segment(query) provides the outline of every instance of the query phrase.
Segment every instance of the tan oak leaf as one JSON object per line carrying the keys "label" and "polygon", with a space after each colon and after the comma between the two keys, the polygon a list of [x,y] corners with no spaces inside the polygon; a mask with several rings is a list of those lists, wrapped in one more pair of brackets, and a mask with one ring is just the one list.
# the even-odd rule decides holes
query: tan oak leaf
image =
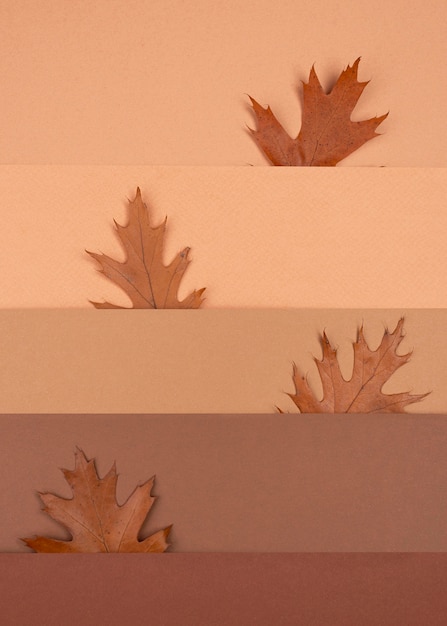
{"label": "tan oak leaf", "polygon": [[133,553],[164,552],[169,546],[167,540],[171,527],[168,527],[140,540],[139,535],[142,526],[155,500],[151,493],[155,477],[136,487],[125,503],[120,506],[116,500],[117,473],[115,463],[104,478],[99,478],[94,460],[88,460],[82,450],[77,449],[75,456],[75,470],[62,469],[63,475],[73,491],[73,497],[69,500],[50,493],[39,494],[44,506],[44,511],[68,530],[72,536],[70,542],[39,536],[22,540],[37,553],[117,553],[122,552]]}
{"label": "tan oak leaf", "polygon": [[323,354],[322,360],[314,358],[323,387],[323,397],[318,400],[305,377],[300,373],[296,365],[293,366],[293,380],[296,392],[288,394],[301,413],[404,413],[407,405],[421,401],[429,393],[413,395],[407,392],[391,394],[383,394],[382,388],[396,370],[409,361],[411,353],[397,354],[397,350],[404,336],[403,331],[404,321],[402,317],[393,332],[385,330],[379,347],[374,351],[370,350],[364,338],[363,327],[359,327],[357,339],[353,344],[354,358],[352,376],[348,381],[343,378],[337,357],[337,350],[332,347],[325,333],[320,337]]}
{"label": "tan oak leaf", "polygon": [[[135,199],[129,202],[129,216],[127,225],[115,224],[118,236],[123,246],[126,256],[125,262],[120,262],[106,255],[87,251],[101,266],[100,271],[124,291],[132,301],[132,308],[139,309],[198,309],[203,301],[202,295],[205,290],[204,288],[194,291],[180,301],[177,295],[181,281],[190,262],[188,256],[191,248],[185,248],[175,256],[169,264],[165,265],[163,259],[167,218],[157,226],[152,226],[148,209],[142,198],[140,189],[137,188]],[[95,307],[101,309],[119,309],[126,308],[109,303],[91,302]]]}

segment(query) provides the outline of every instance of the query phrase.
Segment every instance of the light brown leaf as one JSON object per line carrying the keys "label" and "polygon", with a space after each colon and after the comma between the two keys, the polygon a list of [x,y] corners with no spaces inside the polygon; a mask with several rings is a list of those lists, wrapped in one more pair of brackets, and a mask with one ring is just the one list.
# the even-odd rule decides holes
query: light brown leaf
{"label": "light brown leaf", "polygon": [[323,386],[323,399],[317,400],[306,379],[298,370],[295,363],[293,367],[294,394],[288,394],[302,413],[403,413],[407,405],[420,401],[429,394],[412,395],[408,392],[393,394],[383,394],[381,390],[385,383],[397,369],[409,361],[411,353],[400,355],[396,352],[404,336],[402,317],[391,334],[387,329],[377,350],[371,352],[364,338],[363,327],[359,328],[357,340],[353,343],[354,359],[352,378],[348,381],[343,378],[337,357],[337,351],[331,345],[325,333],[320,337],[324,356],[321,360],[314,358]]}
{"label": "light brown leaf", "polygon": [[61,470],[73,493],[73,499],[65,499],[50,493],[40,494],[46,512],[69,531],[72,536],[72,541],[64,541],[43,537],[27,538],[22,540],[36,552],[49,553],[106,553],[129,552],[133,553],[164,552],[168,547],[167,539],[171,527],[166,528],[140,541],[138,537],[141,528],[156,498],[150,495],[154,481],[153,477],[135,489],[124,504],[120,506],[116,500],[117,473],[115,463],[104,478],[98,478],[94,460],[88,460],[82,450],[77,449],[75,456],[75,470]]}
{"label": "light brown leaf", "polygon": [[[180,302],[177,295],[181,280],[190,262],[188,258],[190,248],[186,248],[177,254],[171,262],[166,266],[163,261],[164,240],[166,228],[166,219],[156,227],[151,226],[148,208],[142,200],[140,189],[138,187],[135,199],[129,202],[129,219],[125,226],[115,223],[118,236],[126,253],[126,260],[122,262],[117,261],[106,255],[87,251],[101,266],[101,272],[126,292],[135,309],[198,309],[203,301],[202,295],[205,289],[195,290]],[[127,308],[107,303],[91,302],[96,308],[105,309]]]}
{"label": "light brown leaf", "polygon": [[278,121],[269,106],[265,109],[250,97],[257,124],[256,130],[249,129],[255,141],[274,166],[334,166],[369,140],[380,134],[375,131],[388,114],[357,122],[351,121],[351,114],[368,82],[358,82],[357,78],[359,59],[341,73],[333,89],[326,95],[312,66],[308,83],[303,83],[303,105],[301,129],[296,139],[292,139]]}

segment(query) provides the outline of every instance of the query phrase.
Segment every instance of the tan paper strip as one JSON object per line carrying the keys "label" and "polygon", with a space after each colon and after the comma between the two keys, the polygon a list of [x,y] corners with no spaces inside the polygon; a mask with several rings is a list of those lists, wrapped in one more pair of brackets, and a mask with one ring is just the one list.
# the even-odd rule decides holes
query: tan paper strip
{"label": "tan paper strip", "polygon": [[296,310],[99,311],[89,310],[0,310],[0,352],[3,364],[0,370],[0,394],[3,413],[274,413],[277,405],[284,411],[297,410],[284,392],[292,392],[292,362],[296,362],[318,395],[321,385],[312,355],[321,357],[319,335],[324,329],[336,348],[345,376],[349,377],[352,370],[352,347],[358,325],[364,323],[365,339],[374,350],[379,343],[386,326],[392,331],[401,315],[405,314],[405,337],[399,349],[403,353],[413,350],[412,359],[392,376],[383,389],[386,393],[410,391],[414,394],[432,392],[423,402],[408,407],[409,412],[441,413],[447,411],[447,332],[447,310]]}

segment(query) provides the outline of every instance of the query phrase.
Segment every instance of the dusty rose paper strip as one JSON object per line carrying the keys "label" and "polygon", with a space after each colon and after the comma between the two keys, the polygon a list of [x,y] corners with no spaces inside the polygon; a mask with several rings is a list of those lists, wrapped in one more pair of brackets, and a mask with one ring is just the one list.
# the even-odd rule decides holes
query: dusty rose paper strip
{"label": "dusty rose paper strip", "polygon": [[105,555],[0,555],[0,581],[2,588],[2,622],[8,626],[31,623],[52,626],[81,624],[88,626],[104,623],[114,626],[129,623],[138,626],[150,623],[156,626],[196,626],[202,624],[217,626],[244,626],[255,623],[261,626],[306,624],[342,626],[355,623],[364,626],[422,626],[444,626],[447,607],[445,584],[447,573],[447,554],[322,554],[247,554]]}
{"label": "dusty rose paper strip", "polygon": [[36,534],[65,538],[63,529],[43,512],[36,491],[48,491],[71,498],[71,491],[58,467],[73,468],[75,446],[81,447],[89,458],[96,458],[100,476],[104,475],[116,459],[118,472],[118,500],[122,503],[139,483],[157,474],[153,494],[159,497],[142,531],[150,534],[172,523],[173,550],[180,552],[383,552],[447,552],[447,415],[151,415],[64,415],[0,416],[0,438],[2,510],[0,551],[29,551],[18,539]]}
{"label": "dusty rose paper strip", "polygon": [[0,166],[0,200],[4,214],[0,239],[0,307],[90,308],[89,299],[127,305],[127,299],[120,290],[98,273],[96,264],[85,252],[85,248],[121,259],[124,255],[113,231],[113,218],[122,224],[126,218],[127,198],[133,198],[138,184],[157,224],[168,216],[166,260],[188,245],[192,261],[179,291],[182,298],[192,290],[207,287],[205,308],[327,308],[446,307],[447,248],[444,241],[447,230],[447,175],[444,169],[370,168],[199,168],[195,167],[53,166]]}

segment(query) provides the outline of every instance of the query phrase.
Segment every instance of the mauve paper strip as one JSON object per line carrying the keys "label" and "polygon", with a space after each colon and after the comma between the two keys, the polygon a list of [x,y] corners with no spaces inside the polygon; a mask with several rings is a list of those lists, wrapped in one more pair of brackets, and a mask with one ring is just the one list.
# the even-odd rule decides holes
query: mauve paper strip
{"label": "mauve paper strip", "polygon": [[140,555],[0,555],[1,621],[4,626],[95,626],[99,625],[166,626],[294,626],[302,624],[308,626],[445,626],[447,610],[447,554],[351,554],[213,554]]}

